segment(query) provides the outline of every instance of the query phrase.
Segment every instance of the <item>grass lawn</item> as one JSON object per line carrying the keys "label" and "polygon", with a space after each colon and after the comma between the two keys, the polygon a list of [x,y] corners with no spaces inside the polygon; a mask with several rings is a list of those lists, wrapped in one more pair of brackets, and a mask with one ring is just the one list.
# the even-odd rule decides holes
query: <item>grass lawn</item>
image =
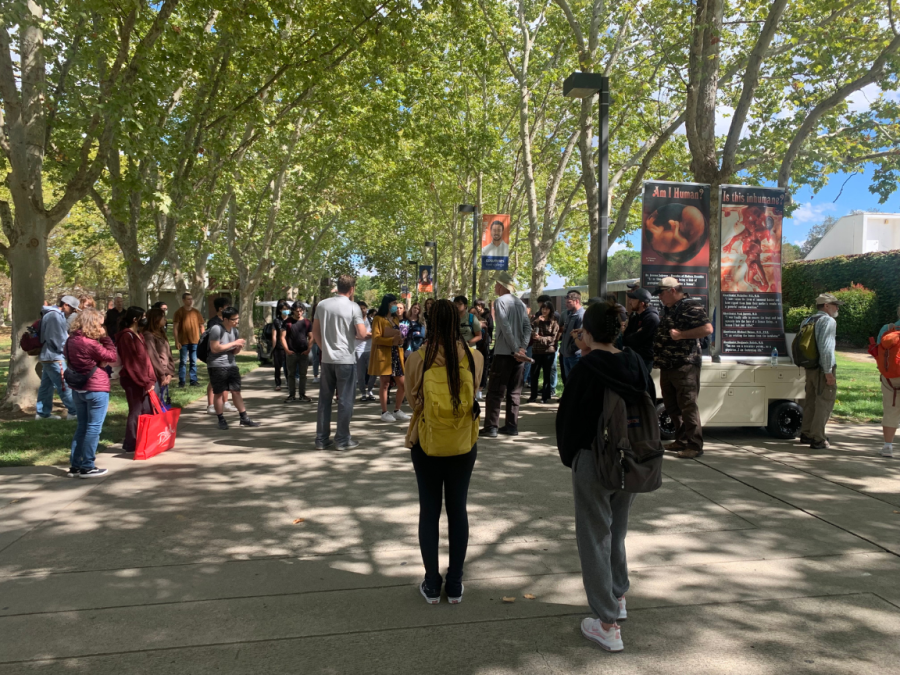
{"label": "grass lawn", "polygon": [[865,362],[854,360],[838,351],[837,358],[837,396],[833,414],[834,418],[850,422],[868,422],[881,423],[883,414],[880,375],[873,361]]}
{"label": "grass lawn", "polygon": [[[35,420],[32,416],[0,421],[0,466],[22,466],[64,464],[68,462],[72,437],[76,427],[75,420]],[[109,411],[101,435],[98,452],[102,452],[114,443],[121,443],[124,437],[127,414],[127,405],[124,393],[117,380],[112,383]],[[201,387],[169,388],[173,406],[182,407],[205,396],[208,379],[205,364],[198,362],[198,377]],[[0,397],[5,393],[11,342],[9,332],[0,335]],[[252,370],[258,365],[255,350],[238,355],[237,360],[242,373]],[[60,415],[62,410],[58,395],[54,394],[55,413]]]}

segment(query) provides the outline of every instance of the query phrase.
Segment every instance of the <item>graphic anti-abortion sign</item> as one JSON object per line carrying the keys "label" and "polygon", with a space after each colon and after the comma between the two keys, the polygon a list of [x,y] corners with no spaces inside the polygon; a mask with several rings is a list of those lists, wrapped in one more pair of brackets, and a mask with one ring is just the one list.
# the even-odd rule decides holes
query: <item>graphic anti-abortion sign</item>
{"label": "graphic anti-abortion sign", "polygon": [[782,356],[786,354],[782,309],[781,264],[782,225],[785,194],[783,189],[725,185],[720,187],[721,223],[721,270],[722,354],[736,356],[769,356],[775,347]]}

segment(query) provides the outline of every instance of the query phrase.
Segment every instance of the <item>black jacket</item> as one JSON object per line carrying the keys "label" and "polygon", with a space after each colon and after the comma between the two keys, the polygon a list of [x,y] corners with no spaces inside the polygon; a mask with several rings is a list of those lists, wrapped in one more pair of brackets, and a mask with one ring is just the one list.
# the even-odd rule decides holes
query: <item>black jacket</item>
{"label": "black jacket", "polygon": [[624,332],[623,339],[623,345],[632,349],[647,362],[653,362],[653,341],[656,330],[660,322],[660,318],[655,307],[650,306],[641,313],[632,315]]}
{"label": "black jacket", "polygon": [[618,354],[595,350],[580,359],[567,377],[556,420],[556,433],[558,450],[563,465],[570,467],[579,450],[590,447],[595,436],[602,411],[603,396],[606,387],[610,387],[627,402],[633,401],[645,391],[654,393],[654,386],[642,359],[632,350],[627,348]]}

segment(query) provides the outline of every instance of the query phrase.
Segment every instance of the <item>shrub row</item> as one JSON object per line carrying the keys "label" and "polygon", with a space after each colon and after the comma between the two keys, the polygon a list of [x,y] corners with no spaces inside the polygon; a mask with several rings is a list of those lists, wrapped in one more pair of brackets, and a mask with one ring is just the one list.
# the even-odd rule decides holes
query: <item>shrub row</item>
{"label": "shrub row", "polygon": [[814,312],[815,298],[822,292],[833,293],[845,302],[838,321],[837,339],[859,346],[865,346],[869,335],[875,335],[883,324],[897,321],[897,308],[900,303],[900,250],[836,257],[811,261],[797,261],[783,266],[782,277],[785,331],[795,333],[802,319]]}

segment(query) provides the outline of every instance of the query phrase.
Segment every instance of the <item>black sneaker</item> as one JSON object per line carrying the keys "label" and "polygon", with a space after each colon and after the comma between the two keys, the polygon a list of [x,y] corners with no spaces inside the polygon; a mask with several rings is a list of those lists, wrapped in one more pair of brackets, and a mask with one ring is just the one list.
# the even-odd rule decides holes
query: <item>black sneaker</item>
{"label": "black sneaker", "polygon": [[298,398],[298,402],[305,403],[311,403],[312,399],[307,396],[302,396]]}
{"label": "black sneaker", "polygon": [[445,587],[448,603],[452,605],[461,603],[464,590],[464,586],[461,582],[457,584],[446,583]]}
{"label": "black sneaker", "polygon": [[182,381],[183,382],[179,382],[177,386],[179,388],[183,388],[185,387],[185,383]]}
{"label": "black sneaker", "polygon": [[801,433],[799,438],[799,442],[803,444],[810,444],[814,442],[813,439],[806,435],[802,433]]}
{"label": "black sneaker", "polygon": [[334,445],[334,440],[329,440],[322,443],[317,441],[315,444],[315,450],[324,450]]}
{"label": "black sneaker", "polygon": [[421,594],[429,605],[439,605],[441,593],[439,588],[437,589],[428,588],[424,579],[419,588]]}
{"label": "black sneaker", "polygon": [[485,427],[479,431],[479,436],[483,437],[494,438],[498,437],[498,429],[495,427]]}
{"label": "black sneaker", "polygon": [[246,418],[240,418],[240,426],[249,427],[257,427],[261,426],[261,423],[254,421],[248,417]]}
{"label": "black sneaker", "polygon": [[106,475],[108,472],[108,470],[95,467],[87,471],[84,469],[80,470],[79,477],[83,479],[99,477]]}
{"label": "black sneaker", "polygon": [[73,478],[79,476],[80,474],[80,469],[75,467],[70,467],[67,472],[67,477]]}
{"label": "black sneaker", "polygon": [[192,387],[200,386],[200,385],[199,381],[191,381],[190,384],[191,388]]}
{"label": "black sneaker", "polygon": [[222,430],[228,430],[228,424],[226,419],[223,418],[218,420],[218,428]]}
{"label": "black sneaker", "polygon": [[287,403],[294,402],[297,400],[295,396],[293,395],[289,395],[284,401],[284,403]]}
{"label": "black sneaker", "polygon": [[501,434],[511,436],[518,436],[518,431],[516,427],[513,427],[506,425],[498,429],[498,433]]}

